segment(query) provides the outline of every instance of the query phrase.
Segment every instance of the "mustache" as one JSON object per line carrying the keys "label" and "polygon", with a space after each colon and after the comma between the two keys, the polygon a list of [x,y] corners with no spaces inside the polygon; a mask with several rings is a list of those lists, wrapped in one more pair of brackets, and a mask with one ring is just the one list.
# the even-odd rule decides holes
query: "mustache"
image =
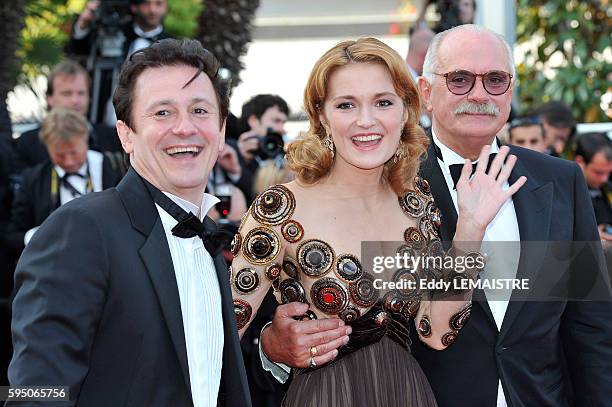
{"label": "mustache", "polygon": [[465,101],[464,100],[453,112],[454,115],[465,114],[482,114],[489,115],[497,117],[500,113],[500,110],[495,104],[491,103],[478,104]]}

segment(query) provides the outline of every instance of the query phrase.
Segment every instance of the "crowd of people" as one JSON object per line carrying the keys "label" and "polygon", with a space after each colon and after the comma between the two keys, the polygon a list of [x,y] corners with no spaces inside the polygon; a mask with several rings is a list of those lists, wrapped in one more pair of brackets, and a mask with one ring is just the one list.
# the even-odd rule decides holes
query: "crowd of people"
{"label": "crowd of people", "polygon": [[[229,111],[229,85],[216,58],[195,40],[170,40],[163,26],[167,0],[131,0],[132,21],[121,27],[121,70],[96,73],[87,62],[98,53],[95,23],[99,0],[90,0],[73,25],[66,59],[51,69],[47,79],[47,114],[37,128],[13,138],[6,104],[0,104],[0,369],[6,373],[1,382],[13,386],[68,386],[71,405],[206,406],[405,406],[606,405],[612,398],[612,290],[606,262],[612,239],[612,142],[605,133],[578,134],[571,110],[559,101],[533,106],[518,115],[511,102],[517,76],[511,48],[501,35],[473,24],[474,1],[447,2],[459,21],[448,26],[418,23],[410,30],[408,54],[403,58],[377,38],[341,42],[322,54],[311,73],[303,96],[309,131],[288,144],[285,132],[291,109],[279,95],[259,94],[246,101],[238,118]],[[442,293],[437,289],[379,290],[364,256],[363,242],[401,241],[391,252],[485,259],[484,269],[424,268],[413,278],[398,270],[387,279],[482,280],[506,277],[529,280],[536,289],[554,285],[564,296],[527,299],[515,290],[501,300],[490,290],[478,288]],[[529,247],[530,242],[584,243],[570,246],[572,256],[549,273],[541,256],[553,254]],[[495,242],[520,245],[520,259],[496,249]]]}

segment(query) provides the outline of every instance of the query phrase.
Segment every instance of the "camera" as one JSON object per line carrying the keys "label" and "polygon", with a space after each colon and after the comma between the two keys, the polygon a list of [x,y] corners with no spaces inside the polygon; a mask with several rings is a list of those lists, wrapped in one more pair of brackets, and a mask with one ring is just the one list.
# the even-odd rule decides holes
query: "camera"
{"label": "camera", "polygon": [[131,21],[132,17],[130,10],[130,0],[102,0],[96,12],[95,29],[97,33],[98,48],[102,57],[118,58],[123,56],[124,43],[126,39],[121,29],[125,25]]}
{"label": "camera", "polygon": [[284,142],[283,137],[280,133],[276,132],[269,127],[265,136],[258,136],[259,140],[259,147],[254,153],[263,160],[273,159],[280,155],[284,154]]}

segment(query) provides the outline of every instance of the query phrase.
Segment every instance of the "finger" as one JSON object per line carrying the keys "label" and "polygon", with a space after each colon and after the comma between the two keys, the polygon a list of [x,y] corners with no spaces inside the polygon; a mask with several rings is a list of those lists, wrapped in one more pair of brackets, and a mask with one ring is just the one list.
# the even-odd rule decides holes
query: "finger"
{"label": "finger", "polygon": [[[325,354],[318,356],[315,357],[314,360],[317,366],[322,366],[330,362],[336,358],[338,354],[338,350],[335,349]],[[307,362],[306,361],[307,367],[309,367],[310,360],[310,356],[309,355]]]}
{"label": "finger", "polygon": [[326,319],[312,320],[305,320],[300,322],[302,322],[299,327],[298,332],[305,335],[312,334],[316,334],[327,331],[332,331],[336,329],[343,329],[344,325],[345,325],[343,320],[336,318],[324,318]]}
{"label": "finger", "polygon": [[499,151],[499,152],[493,160],[489,169],[487,173],[494,178],[496,178],[500,172],[503,164],[509,152],[509,148],[506,146],[502,146]]}
{"label": "finger", "polygon": [[464,184],[468,182],[471,176],[472,172],[472,164],[471,160],[465,158],[464,163],[460,176],[459,180],[457,182],[457,187]]}
{"label": "finger", "polygon": [[[352,331],[351,327],[346,326],[342,326],[331,330],[326,330],[318,331],[312,334],[308,334],[304,336],[304,343],[308,346],[317,346],[319,353],[325,353],[341,345],[345,337],[348,342],[348,336]],[[319,350],[319,346],[325,346],[330,343],[334,343],[338,342],[338,344],[334,347],[327,347]]]}
{"label": "finger", "polygon": [[509,197],[516,193],[525,183],[527,179],[525,176],[521,176],[515,183],[511,185],[509,189],[506,192]]}
{"label": "finger", "polygon": [[289,302],[291,303],[280,305],[278,306],[275,313],[275,318],[291,318],[297,316],[302,316],[308,309],[308,304],[303,303],[299,302]]}
{"label": "finger", "polygon": [[507,159],[505,164],[502,168],[498,176],[497,177],[497,183],[500,185],[507,181],[515,164],[518,158],[514,155],[510,155]]}
{"label": "finger", "polygon": [[[332,351],[342,346],[347,344],[349,340],[349,335],[344,335],[345,331],[340,329],[341,335],[338,337],[336,337],[332,340],[327,341],[323,342],[313,342],[314,346],[316,346],[318,355],[322,355]],[[328,340],[328,335],[322,336],[323,340]]]}
{"label": "finger", "polygon": [[486,172],[486,168],[488,164],[488,160],[490,149],[490,145],[485,145],[482,149],[478,159],[477,167],[475,172]]}

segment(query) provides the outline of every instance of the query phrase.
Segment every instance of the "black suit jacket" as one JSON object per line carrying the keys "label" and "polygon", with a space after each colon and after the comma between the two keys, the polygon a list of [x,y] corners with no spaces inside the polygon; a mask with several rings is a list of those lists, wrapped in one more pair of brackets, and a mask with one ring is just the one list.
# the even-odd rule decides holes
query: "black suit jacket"
{"label": "black suit jacket", "polygon": [[[508,406],[609,406],[612,400],[612,302],[550,301],[525,301],[517,291],[513,292],[499,333],[483,291],[475,290],[472,317],[461,331],[453,345],[443,351],[435,351],[424,346],[413,332],[412,351],[429,379],[440,406],[495,406],[499,379],[502,383]],[[512,146],[511,153],[519,157],[509,180],[513,182],[523,175],[527,177],[527,182],[513,197],[522,244],[517,278],[530,278],[531,284],[546,285],[548,276],[538,275],[541,265],[547,262],[546,254],[538,253],[540,246],[530,246],[528,242],[558,242],[583,241],[595,242],[576,255],[578,262],[583,264],[591,259],[600,260],[602,255],[592,207],[583,175],[576,164]],[[457,219],[456,212],[433,148],[430,146],[427,159],[421,165],[421,175],[429,180],[435,201],[442,213],[441,238],[447,242],[453,241]],[[602,296],[609,299],[610,283],[607,275],[594,268],[573,270],[602,290]],[[552,270],[562,276],[567,270]]]}
{"label": "black suit jacket", "polygon": [[[22,181],[20,187],[15,195],[12,207],[11,214],[4,239],[5,245],[18,257],[24,247],[23,239],[26,232],[32,228],[40,226],[51,213],[59,207],[59,196],[51,194],[51,177],[53,164],[49,161],[43,163],[27,169],[23,172]],[[102,188],[106,189],[116,186],[124,175],[120,167],[105,155],[102,164]]]}
{"label": "black suit jacket", "polygon": [[[39,135],[40,127],[21,134],[19,138],[15,139],[13,143],[13,157],[14,169],[16,173],[20,173],[26,168],[34,166],[45,162],[50,159],[46,146],[40,140]],[[124,153],[115,128],[102,124],[95,124],[90,132],[89,143],[90,149],[102,152],[111,151],[109,152]]]}
{"label": "black suit jacket", "polygon": [[[13,305],[12,330],[15,351],[9,369],[9,379],[12,385],[70,385],[71,405],[92,406],[193,406],[180,301],[171,255],[159,214],[142,180],[134,170],[130,170],[117,187],[72,201],[55,211],[41,227],[23,252],[15,273],[16,293]],[[221,254],[214,259],[222,300],[224,335],[223,365],[219,400],[221,405],[238,407],[251,406],[240,348],[227,267]],[[214,222],[207,218],[206,229],[214,228]]]}

